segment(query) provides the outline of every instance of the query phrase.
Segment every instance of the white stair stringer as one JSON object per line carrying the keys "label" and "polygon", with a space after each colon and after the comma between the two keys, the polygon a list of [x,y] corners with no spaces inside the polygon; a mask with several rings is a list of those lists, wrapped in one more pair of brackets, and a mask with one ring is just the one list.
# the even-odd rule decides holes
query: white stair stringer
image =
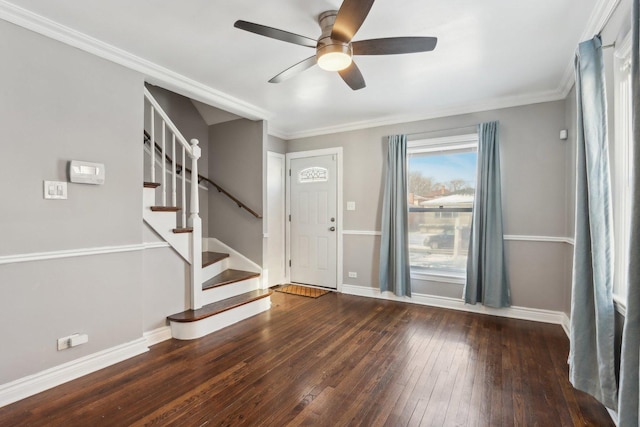
{"label": "white stair stringer", "polygon": [[173,338],[184,340],[196,339],[234,324],[248,318],[270,309],[271,305],[270,297],[266,297],[251,302],[207,318],[192,322],[182,322],[170,321],[171,331]]}
{"label": "white stair stringer", "polygon": [[225,285],[212,288],[203,291],[203,295],[202,300],[204,305],[210,304],[216,302],[238,295],[259,289],[260,281],[258,277],[252,278]]}
{"label": "white stair stringer", "polygon": [[149,208],[156,205],[155,198],[155,188],[144,188],[143,193],[143,218],[146,223],[178,252],[187,262],[191,263],[191,240],[193,237],[193,233],[174,233],[173,231],[176,227],[176,212],[154,212]]}
{"label": "white stair stringer", "polygon": [[262,286],[262,274],[263,272],[261,267],[240,253],[216,238],[207,238],[207,251],[228,253],[229,255],[227,268],[253,272],[261,274],[260,279],[260,286]]}

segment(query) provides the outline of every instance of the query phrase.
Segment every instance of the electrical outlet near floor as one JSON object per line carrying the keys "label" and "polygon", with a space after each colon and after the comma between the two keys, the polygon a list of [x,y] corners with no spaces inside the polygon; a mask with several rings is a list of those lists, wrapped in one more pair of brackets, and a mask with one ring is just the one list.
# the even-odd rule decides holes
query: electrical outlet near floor
{"label": "electrical outlet near floor", "polygon": [[348,272],[348,277],[351,278],[357,278],[357,272]]}
{"label": "electrical outlet near floor", "polygon": [[57,339],[57,345],[58,351],[84,344],[88,342],[88,335],[84,334],[74,334],[69,336]]}

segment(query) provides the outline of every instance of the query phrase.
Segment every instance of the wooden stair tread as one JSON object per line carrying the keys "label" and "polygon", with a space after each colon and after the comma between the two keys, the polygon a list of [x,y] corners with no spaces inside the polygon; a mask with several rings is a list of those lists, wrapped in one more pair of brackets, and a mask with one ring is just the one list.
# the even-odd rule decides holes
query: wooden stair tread
{"label": "wooden stair tread", "polygon": [[143,184],[144,188],[156,188],[160,186],[161,185],[160,183],[150,182],[144,182]]}
{"label": "wooden stair tread", "polygon": [[230,256],[226,253],[212,252],[203,252],[202,255],[202,267],[204,268],[217,262]]}
{"label": "wooden stair tread", "polygon": [[189,228],[174,228],[172,231],[177,234],[184,233],[191,233],[193,232],[193,228],[187,227]]}
{"label": "wooden stair tread", "polygon": [[210,279],[203,283],[202,289],[205,290],[225,285],[260,276],[260,273],[251,272],[231,269],[228,269]]}
{"label": "wooden stair tread", "polygon": [[155,212],[176,212],[180,210],[181,208],[173,206],[151,206],[150,209]]}
{"label": "wooden stair tread", "polygon": [[274,292],[270,290],[256,290],[236,296],[204,306],[197,310],[189,310],[166,317],[168,320],[176,322],[192,322],[204,319],[263,298],[269,297]]}

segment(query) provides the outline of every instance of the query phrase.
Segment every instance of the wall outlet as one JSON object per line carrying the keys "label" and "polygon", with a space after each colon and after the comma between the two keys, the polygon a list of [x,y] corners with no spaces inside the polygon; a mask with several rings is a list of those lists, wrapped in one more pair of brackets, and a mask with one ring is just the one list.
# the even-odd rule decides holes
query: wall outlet
{"label": "wall outlet", "polygon": [[357,272],[348,272],[348,277],[351,278],[357,278]]}
{"label": "wall outlet", "polygon": [[349,211],[355,211],[356,209],[355,201],[347,201],[346,208]]}
{"label": "wall outlet", "polygon": [[74,334],[69,336],[57,339],[57,345],[58,351],[84,344],[88,342],[88,334]]}

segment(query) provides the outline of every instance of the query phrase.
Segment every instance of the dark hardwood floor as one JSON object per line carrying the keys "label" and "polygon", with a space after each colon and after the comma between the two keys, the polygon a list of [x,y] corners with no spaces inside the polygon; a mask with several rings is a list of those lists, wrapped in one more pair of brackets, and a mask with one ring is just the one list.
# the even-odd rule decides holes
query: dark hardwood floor
{"label": "dark hardwood floor", "polygon": [[0,409],[0,426],[120,426],[165,425],[188,426],[248,425],[389,426],[421,425],[430,426],[613,426],[604,408],[589,396],[573,389],[567,380],[568,340],[559,326],[458,312],[331,293],[316,299],[274,292],[272,310],[201,339],[188,342],[172,340],[157,344],[147,353]]}

